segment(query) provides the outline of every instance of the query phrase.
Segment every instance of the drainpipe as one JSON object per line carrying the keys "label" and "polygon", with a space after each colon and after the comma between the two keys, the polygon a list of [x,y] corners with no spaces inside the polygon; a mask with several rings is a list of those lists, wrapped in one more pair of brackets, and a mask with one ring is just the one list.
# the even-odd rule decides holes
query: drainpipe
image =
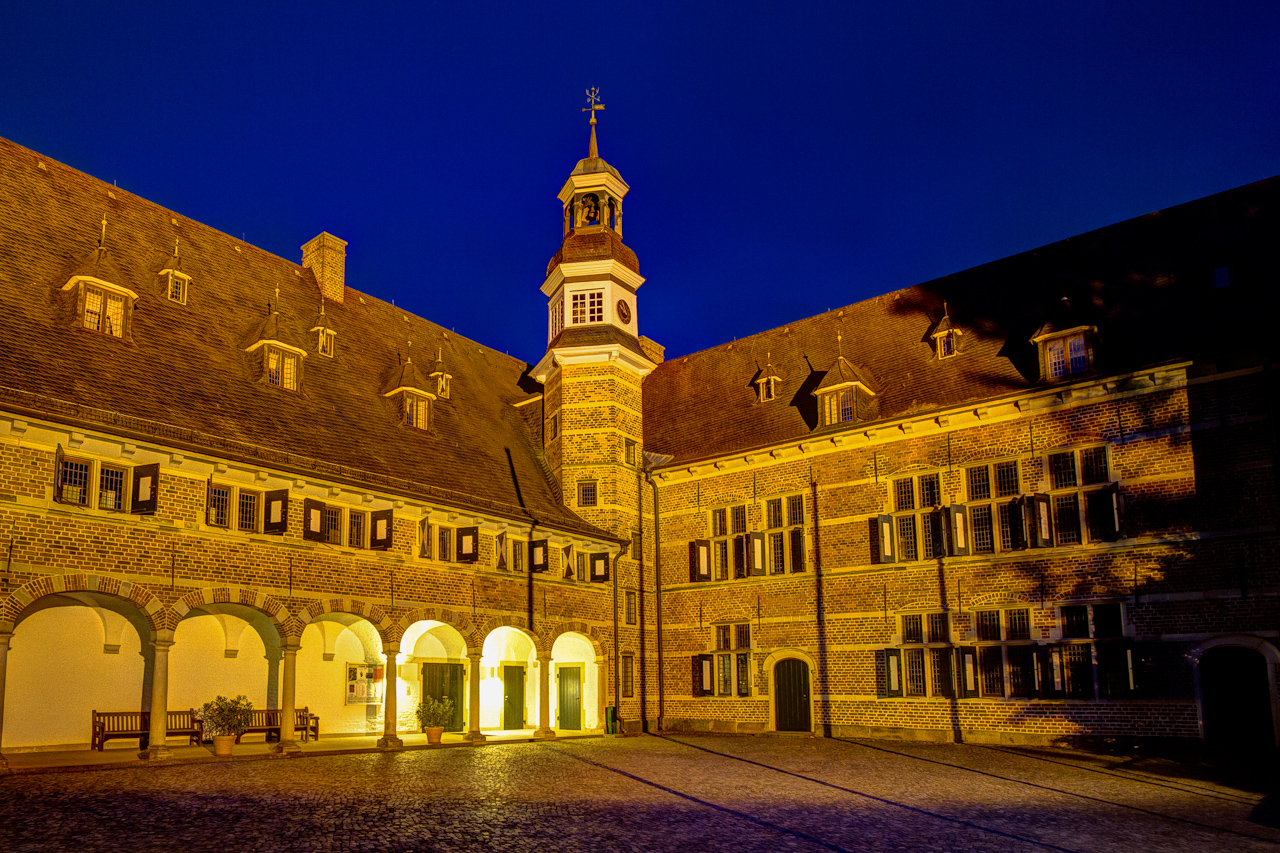
{"label": "drainpipe", "polygon": [[620,668],[619,643],[618,592],[618,572],[619,562],[625,550],[625,546],[620,546],[618,553],[614,555],[612,570],[613,602],[613,670],[615,719],[618,719],[618,714],[620,707]]}

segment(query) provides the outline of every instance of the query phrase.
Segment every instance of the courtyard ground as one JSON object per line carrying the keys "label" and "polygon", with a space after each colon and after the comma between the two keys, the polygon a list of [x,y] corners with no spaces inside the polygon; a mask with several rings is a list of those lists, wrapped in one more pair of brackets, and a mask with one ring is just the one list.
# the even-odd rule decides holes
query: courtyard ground
{"label": "courtyard ground", "polygon": [[1280,823],[1272,781],[1267,775],[1214,772],[1188,762],[1059,750],[782,737],[647,736],[382,753],[138,767],[0,777],[0,851],[22,851],[420,851],[771,851],[1229,851],[1280,850]]}

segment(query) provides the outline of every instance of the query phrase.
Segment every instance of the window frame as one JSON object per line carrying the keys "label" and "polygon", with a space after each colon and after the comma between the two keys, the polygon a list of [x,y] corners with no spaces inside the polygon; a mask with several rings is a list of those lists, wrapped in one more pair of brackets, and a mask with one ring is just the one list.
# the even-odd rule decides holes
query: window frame
{"label": "window frame", "polygon": [[577,481],[577,506],[581,508],[591,508],[599,506],[599,481],[593,478],[588,478]]}
{"label": "window frame", "polygon": [[[301,383],[301,358],[297,353],[274,344],[268,343],[263,346],[263,377],[266,385],[285,391],[299,392]],[[272,368],[272,361],[273,355],[279,359],[279,368]],[[290,381],[289,365],[292,365],[292,385]]]}
{"label": "window frame", "polygon": [[[1026,537],[1015,528],[1022,523],[1011,506],[1023,499],[1022,469],[1019,457],[1009,459],[1000,459],[964,466],[962,477],[966,500],[965,504],[969,531],[969,553],[978,556],[993,555],[1023,549]],[[974,473],[978,471],[985,471],[986,490],[975,489]],[[1013,489],[1008,488],[1003,473],[1009,469],[1005,466],[1012,466]],[[981,547],[986,536],[990,536],[990,547]]]}
{"label": "window frame", "polygon": [[761,508],[761,515],[764,520],[764,529],[761,533],[765,538],[766,572],[771,575],[806,572],[808,565],[808,541],[805,520],[805,493],[795,492],[764,499]]}
{"label": "window frame", "polygon": [[[1049,487],[1047,492],[1051,514],[1051,545],[1059,547],[1083,546],[1120,539],[1120,509],[1117,483],[1115,479],[1110,443],[1047,450],[1044,456],[1044,469]],[[1085,457],[1100,451],[1102,456],[1101,476],[1089,476],[1090,466]],[[1100,523],[1107,514],[1111,524],[1104,528]],[[1109,502],[1104,495],[1108,490],[1112,493]],[[1069,461],[1070,471],[1064,466]]]}
{"label": "window frame", "polygon": [[[167,270],[167,275],[165,291],[167,300],[176,304],[182,305],[186,305],[188,301],[191,277],[175,270]],[[179,284],[179,288],[180,298],[174,299],[173,290],[175,282]]]}
{"label": "window frame", "polygon": [[[896,646],[887,650],[884,657],[886,669],[882,695],[918,698],[955,697],[951,616],[950,612],[921,610],[898,613],[898,632]],[[897,667],[897,688],[893,686],[895,672],[890,671],[890,667]],[[917,660],[919,664],[918,670],[911,664]]]}
{"label": "window frame", "polygon": [[[80,313],[79,327],[108,337],[122,340],[126,338],[133,302],[129,294],[100,282],[81,280]],[[118,331],[103,328],[104,324],[112,319],[108,306],[113,301],[119,303]],[[97,318],[93,325],[89,324],[90,296],[96,296],[100,301],[96,312]]]}
{"label": "window frame", "polygon": [[410,391],[404,391],[402,405],[402,422],[406,427],[429,433],[431,432],[432,409],[430,396]]}
{"label": "window frame", "polygon": [[752,695],[751,653],[755,646],[754,636],[750,620],[711,624],[711,642],[713,665],[712,692],[702,694],[725,698],[746,698]]}
{"label": "window frame", "polygon": [[336,334],[333,330],[325,329],[320,329],[318,333],[317,342],[317,353],[328,358],[333,358],[335,354],[336,342]]}

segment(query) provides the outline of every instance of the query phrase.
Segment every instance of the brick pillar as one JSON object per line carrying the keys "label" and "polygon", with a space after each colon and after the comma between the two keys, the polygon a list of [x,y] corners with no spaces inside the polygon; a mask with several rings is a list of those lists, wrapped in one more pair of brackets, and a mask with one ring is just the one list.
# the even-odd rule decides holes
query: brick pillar
{"label": "brick pillar", "polygon": [[483,743],[486,739],[480,729],[480,687],[481,653],[471,653],[467,656],[469,661],[468,676],[468,697],[467,701],[468,719],[468,731],[464,736],[464,740],[473,743]]}
{"label": "brick pillar", "polygon": [[386,668],[384,698],[384,735],[375,743],[378,747],[391,749],[403,747],[403,741],[397,736],[398,724],[397,716],[398,672],[398,660],[399,642],[386,642],[383,649],[386,656]]}
{"label": "brick pillar", "polygon": [[[12,636],[11,631],[0,631],[0,750],[3,746],[4,701],[7,666],[7,658]],[[0,775],[8,773],[9,767],[6,759],[0,753]]]}
{"label": "brick pillar", "polygon": [[139,753],[140,759],[157,760],[173,758],[172,753],[167,746],[167,711],[168,687],[167,683],[168,653],[173,644],[173,631],[164,630],[156,632],[152,640],[154,655],[150,706],[149,739],[148,747]]}
{"label": "brick pillar", "polygon": [[273,750],[279,753],[292,753],[300,751],[295,734],[296,712],[296,655],[299,648],[298,640],[287,638],[282,645],[283,661],[283,682],[281,688],[280,717],[281,721],[280,738],[278,743],[274,745]]}
{"label": "brick pillar", "polygon": [[539,726],[534,733],[535,738],[552,739],[556,737],[550,714],[550,672],[552,664],[551,656],[538,658],[539,666]]}

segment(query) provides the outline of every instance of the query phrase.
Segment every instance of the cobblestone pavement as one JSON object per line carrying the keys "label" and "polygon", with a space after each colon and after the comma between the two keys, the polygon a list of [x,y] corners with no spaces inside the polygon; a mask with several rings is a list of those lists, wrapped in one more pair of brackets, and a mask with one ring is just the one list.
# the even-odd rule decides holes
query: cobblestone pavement
{"label": "cobblestone pavement", "polygon": [[1280,850],[1275,795],[1190,775],[1178,764],[1156,760],[1130,761],[1074,752],[825,739],[685,736],[582,740],[567,742],[67,773],[0,778],[0,851],[36,851],[398,851],[760,851],[1229,851]]}

